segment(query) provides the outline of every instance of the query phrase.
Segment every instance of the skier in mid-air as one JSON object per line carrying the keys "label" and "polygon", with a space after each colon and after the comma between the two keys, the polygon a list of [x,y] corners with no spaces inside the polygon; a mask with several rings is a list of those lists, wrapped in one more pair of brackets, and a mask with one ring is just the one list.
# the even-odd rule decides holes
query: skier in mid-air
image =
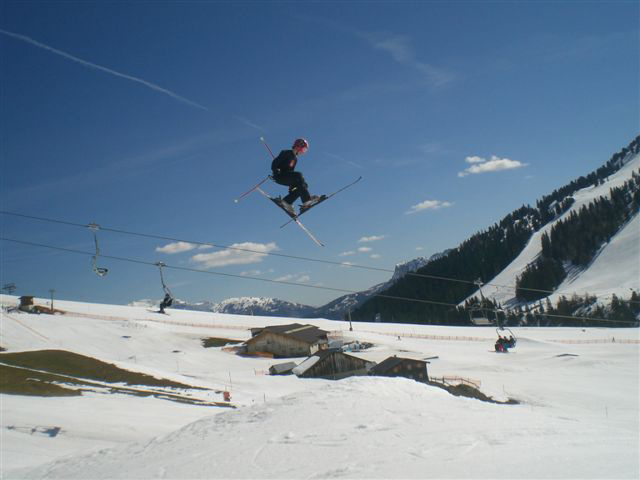
{"label": "skier in mid-air", "polygon": [[292,215],[295,215],[293,204],[299,197],[303,203],[300,208],[301,213],[312,206],[323,198],[316,195],[309,195],[308,186],[301,172],[294,171],[299,155],[306,153],[309,147],[308,141],[302,138],[297,138],[293,144],[292,149],[288,150],[283,150],[274,158],[271,166],[273,179],[276,183],[289,187],[289,192],[283,199],[275,199],[279,205]]}

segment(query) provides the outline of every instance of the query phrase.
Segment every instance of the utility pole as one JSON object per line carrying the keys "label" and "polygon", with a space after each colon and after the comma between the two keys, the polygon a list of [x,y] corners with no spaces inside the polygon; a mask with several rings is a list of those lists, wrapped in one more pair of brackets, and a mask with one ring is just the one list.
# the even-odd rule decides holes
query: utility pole
{"label": "utility pole", "polygon": [[348,315],[350,327],[350,331],[353,331],[351,320],[351,313],[349,308],[348,313]]}
{"label": "utility pole", "polygon": [[52,314],[54,309],[54,303],[53,305],[54,299],[54,297],[55,289],[50,289],[49,291],[51,295],[51,308]]}

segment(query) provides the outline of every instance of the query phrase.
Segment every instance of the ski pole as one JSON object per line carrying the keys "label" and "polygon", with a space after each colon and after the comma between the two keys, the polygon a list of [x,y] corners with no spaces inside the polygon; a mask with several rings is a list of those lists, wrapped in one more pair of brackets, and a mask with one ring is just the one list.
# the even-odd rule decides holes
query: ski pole
{"label": "ski pole", "polygon": [[271,177],[267,176],[266,178],[261,181],[249,190],[238,197],[239,198],[234,199],[234,202],[237,203],[243,198],[255,190],[259,187]]}
{"label": "ski pole", "polygon": [[268,145],[265,140],[264,137],[260,137],[260,139],[269,152],[272,158],[276,158],[275,157],[273,153]]}

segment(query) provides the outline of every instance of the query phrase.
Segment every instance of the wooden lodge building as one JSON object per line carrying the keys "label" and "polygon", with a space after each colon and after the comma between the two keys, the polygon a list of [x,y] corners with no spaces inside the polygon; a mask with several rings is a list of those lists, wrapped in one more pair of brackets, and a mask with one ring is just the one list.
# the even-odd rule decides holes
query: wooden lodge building
{"label": "wooden lodge building", "polygon": [[360,358],[345,354],[340,349],[320,350],[293,369],[293,373],[302,378],[320,378],[336,380],[352,376],[362,375],[363,376],[368,375],[369,370],[375,365],[375,362],[366,361]]}
{"label": "wooden lodge building", "polygon": [[376,365],[370,370],[369,374],[374,376],[405,377],[420,382],[429,382],[427,367],[427,361],[392,356],[388,358]]}
{"label": "wooden lodge building", "polygon": [[311,325],[296,324],[270,326],[262,328],[251,329],[252,338],[245,342],[247,354],[254,354],[267,353],[271,354],[275,357],[287,358],[309,356],[317,352],[328,348],[328,340],[327,336],[328,332]]}

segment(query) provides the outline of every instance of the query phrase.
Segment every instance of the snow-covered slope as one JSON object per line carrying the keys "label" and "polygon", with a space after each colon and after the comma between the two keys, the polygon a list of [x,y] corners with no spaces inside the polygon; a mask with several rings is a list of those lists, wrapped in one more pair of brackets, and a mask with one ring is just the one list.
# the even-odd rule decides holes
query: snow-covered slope
{"label": "snow-covered slope", "polygon": [[[406,478],[638,478],[640,346],[637,329],[512,328],[520,340],[511,354],[490,352],[496,336],[493,328],[356,323],[351,333],[348,323],[318,319],[308,321],[345,339],[373,343],[374,348],[353,354],[377,363],[392,355],[430,359],[429,376],[457,375],[479,382],[483,392],[499,400],[516,398],[520,405],[499,405],[451,395],[437,388],[404,379],[364,377],[335,381],[264,375],[269,366],[282,360],[241,357],[220,348],[203,348],[201,341],[205,336],[247,340],[250,328],[291,322],[295,319],[170,310],[168,316],[153,313],[142,307],[111,306],[59,301],[55,307],[68,312],[63,315],[35,315],[2,311],[0,342],[10,352],[55,348],[78,352],[129,369],[208,389],[196,394],[208,400],[222,400],[223,391],[229,391],[235,410],[178,403],[162,399],[96,391],[77,397],[53,398],[0,395],[2,441],[0,445],[3,478]],[[0,296],[3,305],[15,305],[16,297]],[[46,434],[59,426],[57,435]]]}
{"label": "snow-covered slope", "polygon": [[556,292],[549,297],[554,304],[561,294],[570,297],[573,292],[593,294],[597,293],[600,297],[609,299],[613,293],[620,298],[629,298],[631,290],[640,291],[640,215],[636,214],[630,222],[610,240],[586,270],[582,271],[575,277],[569,276],[558,288]]}
{"label": "snow-covered slope", "polygon": [[[630,298],[630,288],[640,292],[640,228],[637,215],[602,249],[596,258],[586,269],[576,272],[569,276],[550,299],[554,302],[561,294],[569,297],[574,294],[610,295],[614,293],[622,298]],[[602,196],[608,197],[610,189],[621,186],[632,177],[632,172],[640,170],[640,155],[635,155],[627,160],[626,164],[602,184],[582,189],[573,195],[575,202],[568,211],[533,234],[527,245],[514,261],[494,278],[489,280],[483,290],[484,295],[506,306],[514,303],[516,278],[537,258],[541,251],[541,238],[543,234],[549,232],[555,223],[566,218],[573,212],[590,203],[595,199]]]}

